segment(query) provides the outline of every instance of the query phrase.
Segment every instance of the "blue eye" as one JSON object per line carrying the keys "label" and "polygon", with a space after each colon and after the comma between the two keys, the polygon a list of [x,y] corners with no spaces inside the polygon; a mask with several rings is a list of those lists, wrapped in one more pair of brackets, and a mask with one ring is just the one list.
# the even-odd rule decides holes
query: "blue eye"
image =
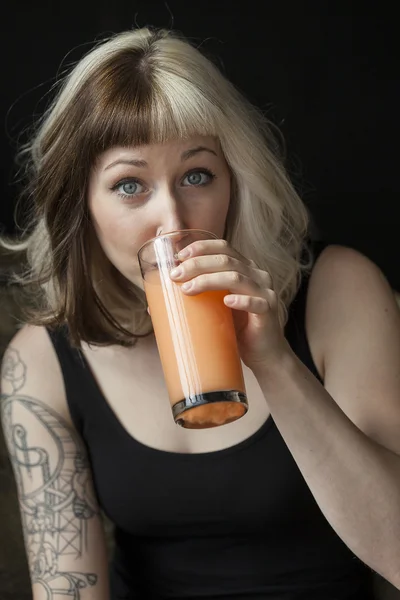
{"label": "blue eye", "polygon": [[[111,187],[111,190],[117,193],[121,198],[126,199],[133,198],[147,191],[145,186],[136,178],[127,178],[122,180],[121,180]],[[198,169],[187,173],[183,180],[184,187],[199,187],[209,185],[217,176],[208,169]]]}
{"label": "blue eye", "polygon": [[216,177],[213,173],[207,169],[201,169],[203,170],[198,170],[190,172],[185,177],[183,181],[187,180],[189,186],[202,186],[206,185],[212,181]]}
{"label": "blue eye", "polygon": [[130,178],[119,182],[111,188],[113,191],[117,191],[118,195],[124,198],[134,196],[139,194],[144,191],[144,186],[137,180],[133,178]]}

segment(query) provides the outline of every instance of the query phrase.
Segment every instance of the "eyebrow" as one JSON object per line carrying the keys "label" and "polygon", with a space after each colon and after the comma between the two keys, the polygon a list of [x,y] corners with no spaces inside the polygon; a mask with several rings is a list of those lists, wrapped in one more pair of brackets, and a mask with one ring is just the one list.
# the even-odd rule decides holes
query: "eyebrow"
{"label": "eyebrow", "polygon": [[[118,159],[104,168],[105,171],[117,165],[122,164],[134,166],[141,168],[146,168],[150,165],[144,160],[140,159]],[[185,161],[202,152],[207,152],[212,154],[218,156],[216,152],[208,147],[202,146],[198,146],[184,151],[181,155],[181,162]]]}

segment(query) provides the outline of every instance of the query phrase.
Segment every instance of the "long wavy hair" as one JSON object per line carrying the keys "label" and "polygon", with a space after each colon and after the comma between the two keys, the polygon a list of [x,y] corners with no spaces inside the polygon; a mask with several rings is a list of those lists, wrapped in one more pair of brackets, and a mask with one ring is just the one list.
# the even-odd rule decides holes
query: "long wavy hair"
{"label": "long wavy hair", "polygon": [[114,344],[133,345],[137,338],[151,333],[152,328],[143,291],[123,277],[103,253],[93,228],[87,202],[88,178],[98,156],[110,147],[161,143],[174,138],[183,139],[193,135],[216,136],[232,173],[232,193],[224,237],[235,248],[271,274],[279,302],[279,315],[283,326],[287,319],[287,309],[296,294],[303,270],[310,268],[310,260],[304,260],[309,223],[308,211],[292,185],[284,166],[275,129],[265,116],[230,83],[213,63],[181,35],[173,31],[143,28],[117,34],[99,43],[76,64],[60,83],[53,101],[39,122],[28,145],[21,151],[26,160],[28,177],[27,188],[31,207],[29,223],[16,239],[0,241],[5,248],[26,253],[26,269],[18,275],[18,281],[29,288],[27,322],[48,326],[68,325],[72,343],[79,346],[81,341],[99,345]]}

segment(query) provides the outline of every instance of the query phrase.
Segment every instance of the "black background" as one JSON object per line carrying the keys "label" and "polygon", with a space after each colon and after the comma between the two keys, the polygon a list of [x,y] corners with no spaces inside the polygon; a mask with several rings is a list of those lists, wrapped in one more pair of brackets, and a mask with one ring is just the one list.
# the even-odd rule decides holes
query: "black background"
{"label": "black background", "polygon": [[211,55],[227,76],[280,127],[286,139],[290,171],[315,220],[319,237],[360,249],[380,266],[394,288],[400,290],[400,228],[397,213],[399,190],[397,173],[399,130],[399,86],[396,53],[396,17],[382,4],[372,3],[370,12],[357,12],[352,2],[309,3],[305,2],[240,2],[234,7],[233,2],[209,2],[185,0],[110,1],[104,4],[88,0],[60,5],[42,2],[8,4],[9,20],[3,19],[2,44],[2,89],[0,110],[3,126],[1,142],[2,187],[0,220],[4,231],[14,233],[12,214],[18,187],[14,182],[13,158],[18,140],[25,141],[21,133],[46,106],[49,91],[55,77],[90,48],[90,43],[112,33],[138,26],[150,25],[176,28]]}

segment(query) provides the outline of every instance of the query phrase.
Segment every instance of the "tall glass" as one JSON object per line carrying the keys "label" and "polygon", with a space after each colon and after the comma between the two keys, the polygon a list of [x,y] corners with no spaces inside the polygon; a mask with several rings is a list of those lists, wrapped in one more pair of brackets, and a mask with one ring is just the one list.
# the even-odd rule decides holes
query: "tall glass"
{"label": "tall glass", "polygon": [[201,230],[182,230],[164,234],[150,240],[141,247],[138,253],[139,262],[159,353],[175,422],[186,428],[200,429],[222,425],[236,420],[245,414],[248,406],[243,375],[231,309],[224,304],[223,299],[229,291],[207,291],[191,296],[186,295],[181,289],[181,284],[173,281],[169,274],[172,269],[180,264],[177,253],[194,241],[217,238],[213,233]]}

